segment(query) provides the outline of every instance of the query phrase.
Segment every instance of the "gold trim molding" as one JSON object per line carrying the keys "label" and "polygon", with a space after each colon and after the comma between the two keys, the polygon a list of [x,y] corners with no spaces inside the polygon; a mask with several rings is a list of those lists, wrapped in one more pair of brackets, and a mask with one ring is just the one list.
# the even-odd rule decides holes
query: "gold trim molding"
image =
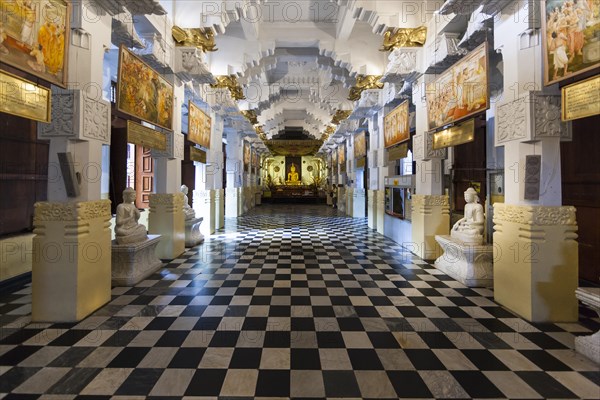
{"label": "gold trim molding", "polygon": [[183,208],[184,202],[184,193],[176,193],[172,194],[166,193],[168,194],[151,194],[149,197],[149,204],[151,208],[158,206],[172,206],[175,211]]}
{"label": "gold trim molding", "polygon": [[215,76],[217,83],[211,84],[211,88],[215,88],[228,89],[231,95],[234,100],[242,100],[246,99],[243,93],[243,90],[237,79],[236,75],[221,75],[219,76]]}
{"label": "gold trim molding", "polygon": [[200,49],[204,52],[214,52],[218,50],[215,43],[214,33],[211,28],[181,28],[177,26],[172,26],[172,36],[177,47],[195,47]]}
{"label": "gold trim molding", "polygon": [[379,80],[384,76],[380,75],[356,75],[356,82],[355,86],[351,87],[349,95],[348,100],[352,101],[356,101],[360,99],[363,91],[371,89],[384,89],[384,84]]}
{"label": "gold trim molding", "polygon": [[427,35],[427,28],[424,26],[414,28],[390,28],[385,32],[382,47],[379,51],[391,51],[397,48],[414,47],[423,47],[426,41]]}
{"label": "gold trim molding", "polygon": [[65,203],[55,202],[39,202],[34,204],[34,226],[41,222],[54,222],[81,221],[99,218],[105,218],[110,219],[112,215],[111,212],[111,200],[100,200],[98,201]]}
{"label": "gold trim molding", "polygon": [[494,206],[494,215],[493,217],[494,223],[507,222],[529,225],[540,225],[544,226],[565,225],[576,225],[576,208],[571,206],[531,206],[509,205],[497,202]]}

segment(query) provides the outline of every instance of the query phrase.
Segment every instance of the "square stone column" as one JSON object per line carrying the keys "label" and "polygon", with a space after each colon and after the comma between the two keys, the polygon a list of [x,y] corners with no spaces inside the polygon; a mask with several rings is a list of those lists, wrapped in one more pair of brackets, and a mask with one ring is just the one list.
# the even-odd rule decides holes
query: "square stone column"
{"label": "square stone column", "polygon": [[193,207],[196,212],[197,217],[204,218],[201,227],[201,233],[206,236],[214,234],[216,225],[215,219],[216,215],[216,190],[193,190]]}
{"label": "square stone column", "polygon": [[562,206],[555,207],[516,205],[509,205],[497,203],[494,206],[494,296],[496,301],[529,321],[538,322],[574,322],[578,320],[578,304],[575,294],[578,283],[578,260],[577,227],[574,207]]}
{"label": "square stone column", "polygon": [[350,187],[347,187],[346,192],[346,214],[351,217],[354,217],[354,188]]}
{"label": "square stone column", "polygon": [[412,230],[413,244],[414,248],[409,250],[416,254],[421,258],[425,260],[434,260],[441,256],[443,252],[441,248],[435,239],[435,235],[448,235],[449,231],[450,215],[449,200],[448,196],[442,195],[412,195]]}
{"label": "square stone column", "polygon": [[166,260],[171,260],[176,258],[185,251],[185,218],[183,210],[184,196],[182,192],[178,192],[173,194],[150,194],[149,199],[150,210],[149,217],[149,225],[148,230],[150,234],[158,234],[162,236],[156,251],[157,256],[161,259]]}
{"label": "square stone column", "polygon": [[366,193],[365,189],[355,189],[353,196],[353,218],[366,218],[365,212],[366,203],[365,205],[366,198]]}
{"label": "square stone column", "polygon": [[229,187],[225,189],[225,216],[228,218],[236,218],[241,215],[240,210],[241,203],[240,196],[240,189],[235,187]]}
{"label": "square stone column", "polygon": [[[494,295],[496,301],[527,320],[535,322],[573,322],[578,320],[577,300],[575,294],[578,281],[578,253],[576,211],[574,207],[562,206],[560,148],[560,141],[571,140],[568,125],[561,122],[560,96],[541,92],[525,92],[515,99],[509,99],[497,105],[496,114],[495,145],[505,147],[505,204],[494,204]],[[539,165],[533,168],[527,166],[528,156],[541,157]]]}
{"label": "square stone column", "polygon": [[225,212],[225,189],[216,189],[215,194],[215,228],[220,229],[224,228]]}
{"label": "square stone column", "polygon": [[368,210],[367,209],[368,226],[370,229],[377,230],[377,195],[378,191],[374,190],[368,190],[368,200],[367,204]]}
{"label": "square stone column", "polygon": [[381,234],[381,235],[385,235],[384,231],[385,209],[385,190],[377,190],[376,193],[376,226],[377,232]]}
{"label": "square stone column", "polygon": [[32,322],[75,322],[81,320],[111,300],[111,233],[110,228],[111,212],[109,200],[96,201],[64,203],[39,202],[35,204],[34,221],[33,257],[32,286]]}

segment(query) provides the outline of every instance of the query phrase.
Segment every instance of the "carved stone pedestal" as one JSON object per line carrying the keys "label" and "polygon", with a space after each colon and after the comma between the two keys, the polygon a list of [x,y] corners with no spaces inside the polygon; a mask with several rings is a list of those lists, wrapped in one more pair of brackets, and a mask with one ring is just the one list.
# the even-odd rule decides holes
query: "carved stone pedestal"
{"label": "carved stone pedestal", "polygon": [[366,218],[365,212],[365,208],[366,194],[364,189],[355,189],[353,196],[353,218]]}
{"label": "carved stone pedestal", "polygon": [[[600,331],[588,336],[577,336],[575,339],[575,347],[577,352],[585,356],[600,365]],[[578,288],[576,291],[576,297],[586,306],[590,308],[600,315],[600,288]]]}
{"label": "carved stone pedestal", "polygon": [[158,234],[162,235],[162,239],[158,245],[156,254],[160,259],[169,260],[176,258],[185,251],[185,226],[183,209],[184,199],[183,193],[177,193],[173,194],[151,194],[149,197],[150,211],[149,215],[148,230],[150,234]]}
{"label": "carved stone pedestal", "polygon": [[425,260],[435,260],[442,254],[441,248],[436,241],[436,235],[449,235],[449,203],[448,196],[442,195],[412,195],[412,239],[414,248],[410,249],[421,258]]}
{"label": "carved stone pedestal", "polygon": [[578,257],[577,228],[574,207],[519,206],[495,203],[494,208],[494,295],[497,302],[529,321],[536,322],[574,322],[578,320],[578,306],[575,292],[578,282]]}
{"label": "carved stone pedestal", "polygon": [[196,246],[204,241],[204,237],[200,230],[201,223],[202,225],[203,218],[195,218],[193,219],[185,221],[185,247],[190,248]]}
{"label": "carved stone pedestal", "polygon": [[240,205],[241,201],[239,188],[227,188],[225,191],[226,195],[225,196],[225,216],[228,218],[235,218],[241,215],[239,211],[240,209]]}
{"label": "carved stone pedestal", "polygon": [[81,320],[111,300],[111,240],[110,221],[111,217],[110,200],[70,203],[57,203],[43,202],[35,204],[33,250],[32,277],[32,322],[75,322]]}
{"label": "carved stone pedestal", "polygon": [[133,286],[140,282],[155,272],[162,266],[162,262],[156,255],[156,248],[161,239],[161,235],[149,235],[145,241],[132,244],[117,244],[116,240],[112,240],[112,286]]}
{"label": "carved stone pedestal", "polygon": [[216,213],[216,205],[215,190],[194,190],[193,195],[193,202],[195,211],[197,216],[201,217],[203,221],[200,227],[201,233],[205,236],[211,236],[215,231],[216,223],[215,219]]}
{"label": "carved stone pedestal", "polygon": [[484,245],[466,244],[446,235],[436,235],[435,239],[439,244],[443,250],[443,254],[436,260],[434,266],[441,271],[468,287],[492,287],[493,281],[493,246],[489,245]]}

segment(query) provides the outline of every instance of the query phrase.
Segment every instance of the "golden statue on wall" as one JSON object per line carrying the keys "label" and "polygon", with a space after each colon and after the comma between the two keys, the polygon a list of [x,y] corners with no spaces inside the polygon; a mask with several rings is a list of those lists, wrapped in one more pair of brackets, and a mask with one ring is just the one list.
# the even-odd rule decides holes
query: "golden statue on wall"
{"label": "golden statue on wall", "polygon": [[231,97],[235,100],[244,100],[245,98],[244,93],[243,95],[243,90],[237,79],[236,75],[223,75],[219,76],[215,76],[217,83],[211,84],[211,88],[226,88],[230,91]]}
{"label": "golden statue on wall", "polygon": [[355,101],[359,100],[363,91],[370,89],[383,89],[384,85],[385,84],[379,81],[383,77],[380,75],[356,75],[356,85],[351,88],[349,95],[348,100]]}
{"label": "golden statue on wall", "polygon": [[210,28],[181,28],[177,26],[172,26],[172,35],[177,47],[196,47],[205,52],[213,52],[218,50],[215,44],[214,31]]}
{"label": "golden statue on wall", "polygon": [[388,28],[384,35],[384,39],[382,47],[379,51],[391,51],[396,48],[411,47],[423,47],[426,41],[427,33],[427,28],[423,26],[416,28]]}

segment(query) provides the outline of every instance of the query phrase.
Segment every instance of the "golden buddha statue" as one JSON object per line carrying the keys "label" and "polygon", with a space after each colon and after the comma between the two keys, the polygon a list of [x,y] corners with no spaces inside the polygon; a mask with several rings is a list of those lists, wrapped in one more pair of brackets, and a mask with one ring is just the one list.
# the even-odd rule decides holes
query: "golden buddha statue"
{"label": "golden buddha statue", "polygon": [[290,167],[290,171],[287,176],[286,184],[289,185],[300,185],[301,183],[298,172],[296,172],[296,167],[294,163],[292,163]]}

